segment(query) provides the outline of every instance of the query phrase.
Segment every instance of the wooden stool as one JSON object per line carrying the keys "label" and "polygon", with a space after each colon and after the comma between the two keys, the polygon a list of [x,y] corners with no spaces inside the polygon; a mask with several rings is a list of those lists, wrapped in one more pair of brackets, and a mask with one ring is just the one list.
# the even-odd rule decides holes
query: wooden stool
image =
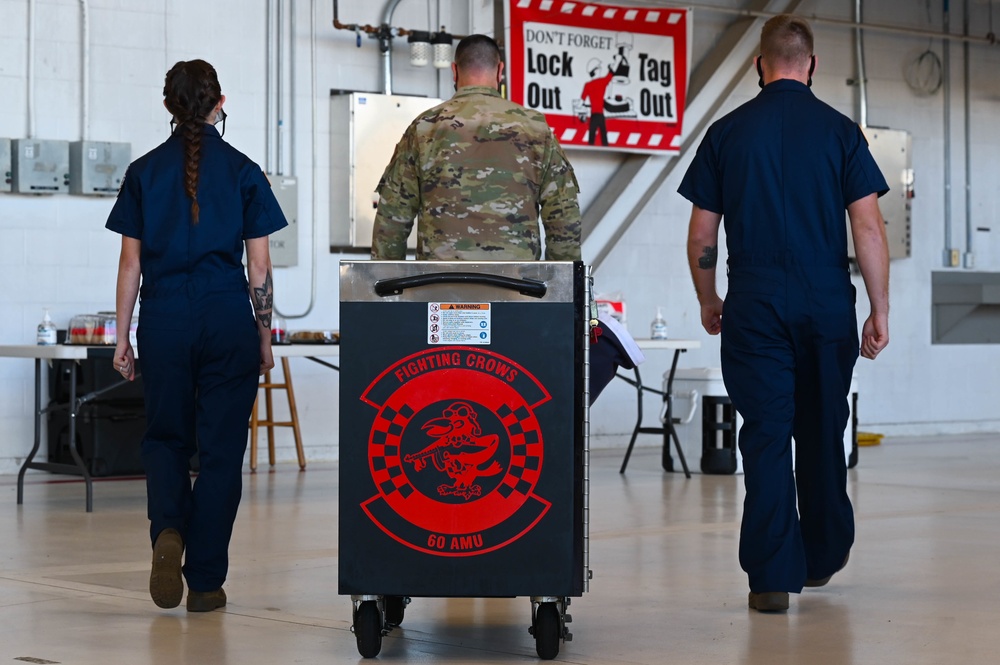
{"label": "wooden stool", "polygon": [[[265,396],[264,419],[259,419],[258,414],[259,395],[253,406],[249,427],[251,431],[250,456],[250,471],[255,473],[257,464],[258,434],[258,427],[267,427],[269,463],[273,467],[275,460],[274,427],[291,427],[293,431],[300,470],[305,470],[306,462],[301,437],[288,359],[282,356],[281,360],[284,379],[284,383],[272,383],[270,371],[265,372],[263,381],[259,387],[264,389]],[[286,391],[290,414],[290,421],[274,421],[272,396],[271,391],[277,389]]]}

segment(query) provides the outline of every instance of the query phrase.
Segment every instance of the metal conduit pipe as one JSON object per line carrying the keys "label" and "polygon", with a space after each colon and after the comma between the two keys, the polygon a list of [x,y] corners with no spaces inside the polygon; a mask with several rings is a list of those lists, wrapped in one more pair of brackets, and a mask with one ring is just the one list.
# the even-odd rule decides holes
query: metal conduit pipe
{"label": "metal conduit pipe", "polygon": [[[957,263],[953,256],[952,236],[951,165],[951,80],[950,57],[950,43],[949,39],[944,39],[942,57],[943,91],[944,161],[944,228],[945,246],[943,259],[945,267],[956,267]],[[944,0],[943,7],[943,27],[946,34],[950,32],[950,15],[949,0]]]}
{"label": "metal conduit pipe", "polygon": [[[316,211],[318,207],[318,186],[317,173],[318,155],[317,142],[312,139],[310,156],[311,202],[310,215],[311,219],[310,274],[309,300],[305,310],[299,313],[289,313],[282,311],[275,303],[274,312],[287,320],[304,318],[310,314],[315,306],[318,280],[317,257],[320,245],[319,232],[320,225],[316,223]],[[310,24],[309,33],[310,55],[310,118],[311,136],[315,137],[317,130],[316,122],[318,101],[316,72],[317,68],[317,9],[316,0],[310,0]],[[294,175],[295,164],[293,159],[292,167]],[[292,148],[295,145],[293,131]],[[293,65],[293,82],[295,69]],[[294,1],[292,7],[294,17]]]}
{"label": "metal conduit pipe", "polygon": [[856,0],[855,5],[855,18],[857,27],[855,33],[856,56],[857,60],[858,74],[859,114],[858,118],[860,126],[863,128],[867,127],[867,97],[866,68],[864,56],[863,35],[863,0]]}
{"label": "metal conduit pipe", "polygon": [[383,93],[387,95],[392,95],[392,38],[391,31],[392,19],[395,9],[402,0],[388,0],[383,11],[383,18],[379,37],[380,49],[382,53],[383,75]]}
{"label": "metal conduit pipe", "polygon": [[296,133],[295,129],[297,125],[296,118],[296,48],[297,26],[295,1],[290,3],[289,36],[289,121],[288,125],[289,139],[289,165],[288,174],[293,177],[296,172]]}
{"label": "metal conduit pipe", "polygon": [[389,0],[383,12],[384,18],[383,23],[378,27],[368,25],[341,23],[339,19],[339,13],[338,0],[333,0],[333,9],[334,15],[333,24],[336,29],[351,30],[355,32],[357,41],[356,46],[361,47],[361,33],[378,38],[380,51],[382,55],[383,75],[383,93],[387,95],[391,94],[392,80],[391,45],[392,36],[391,21],[394,10],[401,0]]}
{"label": "metal conduit pipe", "polygon": [[379,29],[366,23],[365,25],[343,23],[339,21],[339,13],[338,0],[333,0],[333,14],[334,12],[333,23],[335,29],[346,30],[350,30],[355,32],[357,36],[356,46],[361,47],[361,41],[360,33],[364,32],[369,35],[375,35]]}
{"label": "metal conduit pipe", "polygon": [[277,0],[276,37],[275,45],[277,54],[276,63],[276,99],[275,103],[276,113],[276,175],[283,175],[284,171],[283,167],[284,161],[283,136],[284,132],[283,124],[284,120],[283,113],[284,91],[284,8],[285,4],[283,0]]}
{"label": "metal conduit pipe", "polygon": [[[337,0],[333,0],[334,17],[333,24],[336,29],[351,30],[355,32],[357,41],[357,47],[361,46],[361,32],[378,39],[383,65],[383,94],[392,95],[392,38],[412,34],[411,30],[404,28],[392,28],[391,23],[394,10],[401,0],[388,0],[383,13],[383,22],[377,27],[367,25],[343,23],[339,21]],[[461,40],[465,35],[451,34],[451,38]]]}
{"label": "metal conduit pipe", "polygon": [[89,72],[90,66],[89,22],[88,5],[87,0],[80,0],[81,18],[81,140],[85,141],[89,139],[89,100],[90,78]]}
{"label": "metal conduit pipe", "polygon": [[[963,45],[964,87],[964,124],[965,192],[966,249],[963,262],[964,268],[969,269],[974,268],[974,243],[971,201],[971,144],[970,111],[971,100],[970,91],[970,65],[969,42],[965,41]],[[963,31],[966,36],[969,32],[969,0],[964,0],[963,7]]]}
{"label": "metal conduit pipe", "polygon": [[28,27],[26,75],[27,123],[27,139],[34,138],[35,126],[34,81],[35,37],[35,14],[36,0],[29,0],[28,5],[27,17]]}
{"label": "metal conduit pipe", "polygon": [[267,0],[266,5],[265,38],[266,42],[265,49],[265,137],[265,150],[264,169],[266,173],[273,173],[272,154],[272,141],[271,126],[272,122],[271,103],[271,80],[273,56],[272,41],[272,18],[273,0]]}

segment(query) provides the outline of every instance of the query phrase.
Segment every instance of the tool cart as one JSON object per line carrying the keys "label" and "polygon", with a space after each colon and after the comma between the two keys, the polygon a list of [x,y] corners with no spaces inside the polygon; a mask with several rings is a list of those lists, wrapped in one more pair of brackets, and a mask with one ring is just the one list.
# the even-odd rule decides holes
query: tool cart
{"label": "tool cart", "polygon": [[435,262],[362,260],[340,262],[341,391],[340,396],[339,594],[352,596],[354,633],[363,658],[379,654],[383,636],[401,624],[411,597],[529,597],[531,610],[530,631],[541,659],[555,658],[563,640],[570,640],[568,604],[587,590],[590,575],[588,549],[588,373],[590,280],[588,268],[579,262]]}

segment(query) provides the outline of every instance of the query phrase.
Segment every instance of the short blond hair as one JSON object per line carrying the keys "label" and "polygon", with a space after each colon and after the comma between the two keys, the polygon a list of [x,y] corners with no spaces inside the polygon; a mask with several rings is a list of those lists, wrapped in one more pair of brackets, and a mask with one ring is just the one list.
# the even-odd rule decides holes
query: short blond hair
{"label": "short blond hair", "polygon": [[807,21],[801,18],[786,14],[781,14],[773,17],[766,22],[761,33],[760,54],[766,62],[781,66],[800,67],[813,55],[814,42],[812,30]]}

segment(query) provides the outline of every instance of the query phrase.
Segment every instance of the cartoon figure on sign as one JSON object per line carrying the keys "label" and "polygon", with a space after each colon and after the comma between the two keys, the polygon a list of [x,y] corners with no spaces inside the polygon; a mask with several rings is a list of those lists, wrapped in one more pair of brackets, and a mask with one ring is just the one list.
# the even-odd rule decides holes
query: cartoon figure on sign
{"label": "cartoon figure on sign", "polygon": [[403,461],[413,464],[416,473],[425,470],[430,461],[437,471],[447,474],[454,483],[438,485],[437,491],[442,496],[460,496],[467,500],[482,495],[482,487],[475,482],[481,476],[488,477],[499,473],[504,469],[495,459],[500,439],[494,434],[483,436],[475,410],[467,402],[454,402],[443,411],[442,417],[432,419],[423,426],[423,430],[435,440],[419,452],[406,455]]}
{"label": "cartoon figure on sign", "polygon": [[580,98],[573,100],[574,112],[581,122],[586,121],[589,114],[589,128],[588,141],[590,145],[594,144],[598,133],[601,133],[601,145],[608,146],[606,119],[615,117],[630,118],[636,117],[631,98],[615,92],[615,86],[627,86],[630,82],[630,67],[626,52],[632,49],[632,35],[628,33],[618,33],[616,40],[617,52],[611,56],[611,63],[604,68],[600,59],[592,58],[588,61],[587,70],[591,80],[584,85]]}
{"label": "cartoon figure on sign", "polygon": [[593,58],[588,63],[588,73],[592,79],[585,84],[579,100],[574,100],[574,105],[580,122],[586,120],[588,109],[590,118],[588,140],[590,145],[594,144],[597,133],[600,132],[602,138],[601,145],[607,146],[608,144],[604,112],[606,91],[615,73],[609,66],[606,73],[601,73],[601,63],[599,59]]}

